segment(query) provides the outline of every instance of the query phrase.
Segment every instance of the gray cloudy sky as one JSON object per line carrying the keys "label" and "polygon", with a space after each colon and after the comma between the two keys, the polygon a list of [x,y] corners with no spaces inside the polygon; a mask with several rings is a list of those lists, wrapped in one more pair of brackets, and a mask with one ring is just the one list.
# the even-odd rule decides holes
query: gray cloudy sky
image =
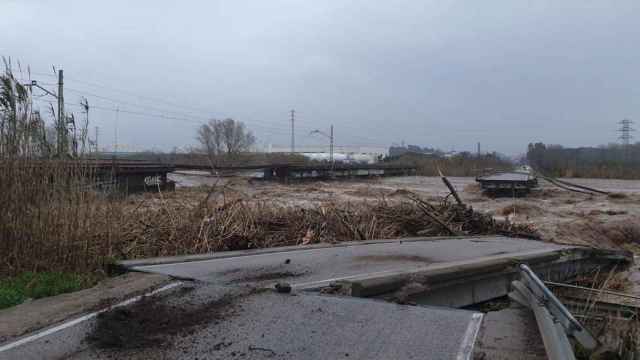
{"label": "gray cloudy sky", "polygon": [[[471,1],[367,1],[287,1],[283,0],[255,1],[139,1],[0,0],[0,54],[31,66],[34,80],[53,84],[51,65],[65,69],[67,103],[77,104],[83,92],[95,108],[91,112],[92,126],[99,125],[101,144],[113,144],[117,105],[119,142],[131,149],[157,148],[164,149],[192,144],[197,123],[209,117],[231,117],[247,122],[262,143],[288,145],[288,111],[294,107],[298,113],[297,144],[317,144],[325,141],[307,136],[310,130],[335,124],[337,145],[389,145],[400,141],[457,150],[473,150],[479,140],[485,149],[516,154],[524,151],[528,142],[539,141],[569,145],[596,145],[616,141],[616,122],[625,117],[640,120],[640,70],[640,1],[622,1]],[[160,119],[157,115],[175,117],[181,120]]]}

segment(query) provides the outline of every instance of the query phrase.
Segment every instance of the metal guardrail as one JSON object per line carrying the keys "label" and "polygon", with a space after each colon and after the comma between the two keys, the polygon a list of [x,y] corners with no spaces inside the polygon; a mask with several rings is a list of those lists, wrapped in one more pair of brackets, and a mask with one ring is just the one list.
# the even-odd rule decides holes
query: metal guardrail
{"label": "metal guardrail", "polygon": [[597,341],[574,317],[571,313],[556,297],[527,265],[520,264],[520,279],[512,282],[513,291],[509,293],[509,297],[520,304],[533,310],[548,357],[552,360],[576,359],[568,336],[572,337],[585,349],[593,351],[598,345]]}

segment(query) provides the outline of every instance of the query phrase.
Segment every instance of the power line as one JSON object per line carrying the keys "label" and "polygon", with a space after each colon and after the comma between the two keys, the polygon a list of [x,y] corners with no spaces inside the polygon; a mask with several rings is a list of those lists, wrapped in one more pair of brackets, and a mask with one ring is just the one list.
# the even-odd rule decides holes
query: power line
{"label": "power line", "polygon": [[[197,113],[209,113],[209,110],[200,109],[170,102],[165,99],[140,95],[133,92],[120,89],[102,84],[71,78],[67,76],[66,80],[93,87],[101,88],[116,92],[130,95],[153,102],[159,103],[185,109]],[[149,106],[137,104],[133,104],[128,102],[97,94],[86,91],[75,89],[70,89],[71,91],[87,95],[93,96],[116,103],[140,108],[144,108],[162,112],[183,115],[186,114],[170,110],[161,109]],[[375,141],[387,142],[386,140],[376,139],[351,133],[349,137],[355,137],[369,141]],[[308,122],[298,117],[295,120],[298,124],[302,122],[309,125],[306,129],[311,130],[313,126],[317,126],[316,122]],[[360,131],[363,129],[347,124],[341,124],[340,127],[351,129],[355,131]],[[196,116],[189,114],[188,117],[201,119],[207,121],[211,118],[210,116],[204,117]],[[31,72],[33,75],[54,76],[50,74],[35,72]],[[255,124],[256,120],[248,120],[247,123],[253,122]]]}
{"label": "power line", "polygon": [[173,107],[182,108],[194,112],[203,114],[207,114],[208,117],[211,110],[189,106],[182,104],[173,103],[165,99],[157,98],[158,97],[143,96],[130,91],[124,90],[101,84],[93,82],[89,82],[72,78],[67,77],[67,80],[94,87],[97,87],[107,89],[111,91],[117,92],[137,97],[151,102],[160,103],[164,105],[169,105]]}
{"label": "power line", "polygon": [[[89,82],[67,77],[66,79],[69,81],[75,82],[91,86],[103,88],[113,91],[135,96],[142,99],[146,99],[152,102],[162,103],[164,105],[169,105],[189,110],[196,113],[209,114],[209,110],[206,110],[188,106],[175,104],[163,99],[139,95],[132,92],[119,89],[101,84]],[[174,111],[160,110],[160,109],[149,106],[128,103],[124,101],[85,91],[76,89],[72,91],[105,99],[113,102],[117,102],[121,104],[127,104],[131,106],[146,108],[166,112],[171,112],[175,114],[185,114]],[[316,126],[315,122],[309,122],[297,117],[296,121],[298,124],[302,122],[311,126]],[[344,124],[340,126],[359,131],[362,129]],[[206,120],[210,119],[211,117],[207,115]],[[365,138],[371,141],[376,139]],[[364,139],[365,137],[353,135]],[[308,129],[312,129],[310,126]]]}
{"label": "power line", "polygon": [[124,90],[109,86],[91,82],[89,82],[72,78],[68,78],[68,80],[89,86],[107,89],[111,91],[117,92],[128,95],[135,96],[141,99],[144,99],[151,102],[161,103],[164,105],[169,105],[173,107],[180,108],[197,112],[204,113],[209,113],[210,111],[205,109],[188,106],[181,104],[173,103],[164,99],[159,98],[140,95],[130,91]]}
{"label": "power line", "polygon": [[[118,107],[108,107],[97,105],[92,105],[91,108],[97,110],[106,111],[114,113],[116,112],[129,115],[144,117],[152,119],[161,119],[191,123],[196,124],[202,124],[201,120],[184,117],[170,116],[163,114],[159,114],[147,112],[122,109]],[[259,126],[266,130],[266,134],[279,135],[290,135],[287,129],[273,127]],[[374,141],[372,142],[353,142],[348,146],[367,146],[374,147],[387,146],[385,145]],[[65,102],[65,106],[77,108],[82,108],[81,104]],[[312,128],[302,127],[302,130],[312,131]],[[41,101],[46,101],[42,99],[35,99]]]}
{"label": "power line", "polygon": [[28,73],[34,75],[42,76],[46,76],[54,78],[57,78],[57,74],[48,73],[34,72],[29,70]]}
{"label": "power line", "polygon": [[[208,115],[210,111],[205,109],[174,103],[165,99],[154,97],[140,95],[133,92],[95,82],[91,82],[66,76],[65,80],[97,88],[101,88],[120,93],[129,95],[152,102],[160,103],[174,107],[183,109],[202,114],[207,114],[207,117],[202,117],[189,115],[189,117],[195,118],[210,119]],[[124,101],[85,91],[73,89],[74,92],[78,92],[104,99],[110,101],[131,106],[182,115],[185,114],[174,111],[161,110],[153,107],[137,104],[132,104]],[[318,124],[315,122],[308,122],[298,116],[294,119],[298,124],[303,123],[310,125],[306,129],[311,130]],[[349,137],[355,137],[369,141],[376,141],[387,142],[387,140],[371,138],[351,133]],[[356,131],[362,131],[362,128],[346,124],[340,124],[340,127],[350,129]],[[56,76],[48,73],[31,72],[31,74],[54,77]]]}
{"label": "power line", "polygon": [[[66,89],[73,92],[88,96],[92,96],[109,101],[115,104],[120,104],[139,108],[148,109],[160,112],[177,114],[182,116],[168,116],[164,114],[153,114],[153,116],[161,117],[166,119],[179,120],[188,120],[192,122],[202,123],[212,119],[209,117],[205,117],[177,112],[144,105],[136,104],[105,96],[76,89],[69,88],[67,87]],[[264,129],[270,130],[274,129],[273,126],[266,126],[253,120],[244,121],[250,125],[260,127]],[[132,114],[140,114],[140,112],[126,111],[121,109],[120,111]],[[282,128],[275,128],[280,131],[286,131]],[[98,106],[92,106],[96,108],[101,108]]]}
{"label": "power line", "polygon": [[[184,115],[184,113],[172,111],[155,107],[140,104],[136,104],[121,100],[85,91],[67,87],[66,89],[69,91],[80,94],[88,96],[92,96],[101,99],[109,101],[115,104],[121,104],[140,108],[144,108],[157,111],[177,114]],[[200,118],[206,120],[210,119],[210,118],[198,116],[188,115],[196,118]]]}
{"label": "power line", "polygon": [[[202,124],[204,121],[187,117],[182,117],[170,116],[163,114],[158,114],[146,112],[121,109],[117,107],[116,108],[106,107],[98,105],[92,105],[90,108],[100,110],[114,112],[118,111],[120,113],[157,119],[159,118],[164,119],[177,121],[186,122],[197,124]],[[288,134],[287,130],[280,128],[276,128],[259,125],[255,125],[270,131],[279,131],[279,134]],[[65,102],[65,106],[78,107],[82,105],[73,103]]]}
{"label": "power line", "polygon": [[[110,108],[97,105],[93,105],[92,108],[107,111],[116,111],[131,115],[187,122],[201,124],[209,120],[212,117],[207,117],[183,113],[171,110],[157,108],[157,107],[134,103],[95,93],[65,86],[65,89],[72,92],[105,100],[113,103],[127,106],[161,112],[161,114],[156,114],[148,112],[137,111],[122,109],[118,106],[117,108]],[[252,126],[256,126],[262,129],[268,133],[282,135],[286,134],[287,130],[281,127],[273,127],[274,124],[264,125],[260,122],[250,119],[244,121]],[[361,146],[379,146],[387,141],[372,138],[355,134],[350,134],[350,137],[358,138],[375,144],[364,144]],[[292,151],[295,151],[295,122],[300,122],[300,119],[295,119],[295,110],[291,110],[291,144]],[[133,94],[132,92],[126,91],[71,78],[65,76],[65,80],[107,88],[123,93]],[[164,100],[145,97],[155,101],[161,101],[165,104],[172,104]],[[306,126],[298,127],[301,129],[311,131],[313,128]],[[190,107],[178,105],[180,107],[191,110],[196,109]],[[340,126],[355,129],[355,127],[344,124]],[[33,72],[33,74],[51,76],[50,74],[39,73]],[[64,105],[75,106],[79,106],[76,104],[70,104],[65,102]],[[145,98],[136,94],[134,96]],[[356,131],[362,131],[359,127]]]}

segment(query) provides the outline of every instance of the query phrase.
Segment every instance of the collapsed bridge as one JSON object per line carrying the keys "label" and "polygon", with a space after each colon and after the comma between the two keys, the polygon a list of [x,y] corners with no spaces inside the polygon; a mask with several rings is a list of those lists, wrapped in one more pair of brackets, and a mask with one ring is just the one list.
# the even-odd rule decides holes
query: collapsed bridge
{"label": "collapsed bridge", "polygon": [[[176,279],[164,294],[157,293],[122,311],[61,326],[0,347],[0,357],[32,359],[62,357],[71,359],[134,358],[142,349],[146,358],[235,358],[335,359],[339,358],[394,359],[426,358],[433,359],[470,359],[483,353],[490,358],[512,358],[543,359],[550,329],[536,327],[532,311],[522,307],[484,313],[472,307],[512,293],[512,282],[520,278],[519,264],[526,264],[544,281],[563,282],[592,273],[627,266],[631,260],[628,254],[495,236],[380,240],[225,252],[209,254],[123,261],[119,265],[126,270],[168,275]],[[144,332],[149,321],[162,326],[166,333]],[[161,342],[165,346],[131,347],[128,342],[132,337],[140,344]],[[118,341],[100,345],[100,335],[109,333]],[[164,317],[153,322],[149,309],[161,311]],[[130,334],[130,323],[139,324],[139,334]]]}

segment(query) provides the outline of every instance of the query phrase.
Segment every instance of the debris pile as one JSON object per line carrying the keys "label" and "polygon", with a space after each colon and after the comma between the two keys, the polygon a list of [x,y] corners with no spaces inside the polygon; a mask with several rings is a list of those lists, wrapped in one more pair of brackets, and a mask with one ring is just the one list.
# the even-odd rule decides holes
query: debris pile
{"label": "debris pile", "polygon": [[313,208],[278,205],[268,202],[257,202],[239,198],[228,201],[223,198],[212,196],[213,190],[206,199],[197,204],[175,201],[166,201],[160,206],[142,203],[132,210],[122,227],[122,235],[114,245],[117,256],[124,258],[177,255],[229,250],[235,250],[293,245],[421,236],[482,235],[498,234],[531,238],[538,238],[536,232],[530,225],[514,224],[507,221],[498,221],[463,204],[453,203],[444,198],[438,203],[428,202],[409,192],[405,200],[389,202],[383,199],[371,202],[343,203],[326,203]]}
{"label": "debris pile", "polygon": [[496,213],[499,215],[505,216],[509,216],[514,214],[526,216],[538,216],[544,214],[545,211],[537,205],[525,203],[513,203],[500,209]]}

